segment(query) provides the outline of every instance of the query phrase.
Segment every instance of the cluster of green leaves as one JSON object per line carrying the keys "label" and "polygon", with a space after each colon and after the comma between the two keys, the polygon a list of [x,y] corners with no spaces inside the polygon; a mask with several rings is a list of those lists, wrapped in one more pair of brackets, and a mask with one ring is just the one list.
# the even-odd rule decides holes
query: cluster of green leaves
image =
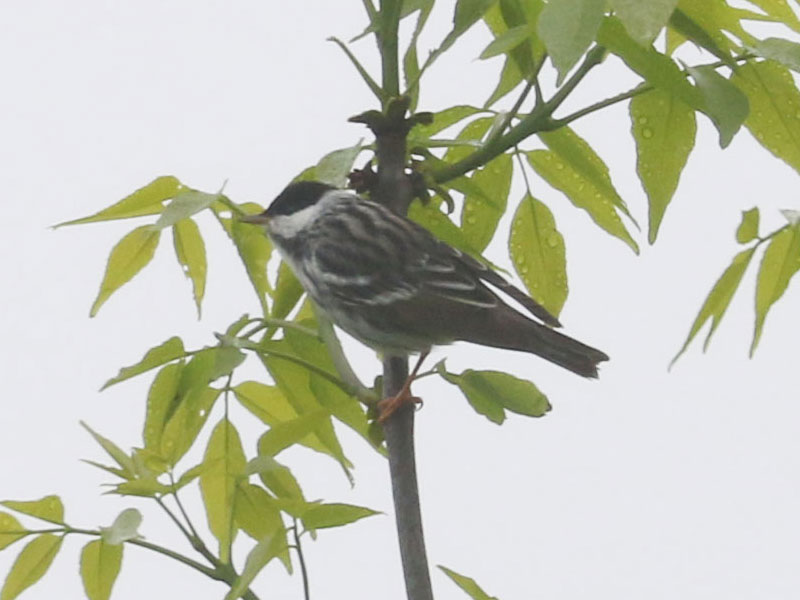
{"label": "cluster of green leaves", "polygon": [[[122,562],[124,543],[134,543],[169,556],[231,586],[228,598],[255,597],[248,586],[272,559],[279,559],[292,572],[291,548],[299,548],[299,537],[322,529],[346,525],[377,512],[364,507],[308,499],[289,467],[278,460],[279,454],[296,445],[330,456],[352,482],[352,465],[339,440],[334,421],[353,430],[381,454],[386,454],[380,425],[375,421],[378,389],[364,387],[353,374],[329,323],[318,319],[294,275],[274,254],[261,228],[240,222],[237,217],[262,211],[260,205],[235,203],[220,192],[211,194],[188,188],[172,176],[160,177],[104,210],[60,225],[71,225],[150,216],[154,222],[134,228],[113,247],[91,315],[153,259],[162,231],[171,227],[177,263],[191,282],[199,315],[206,284],[206,249],[196,218],[202,212],[211,213],[235,246],[264,314],[259,317],[242,316],[230,324],[214,345],[189,351],[177,335],[149,349],[139,361],[123,368],[102,386],[104,390],[129,379],[155,372],[146,397],[141,445],[128,452],[84,424],[112,462],[85,461],[114,477],[109,493],[152,499],[170,515],[210,568],[168,549],[143,541],[136,533],[142,516],[129,508],[109,529],[78,529],[64,523],[62,503],[55,495],[32,503],[6,502],[6,507],[59,525],[49,531],[24,528],[12,515],[0,512],[0,549],[29,535],[37,535],[22,551],[8,576],[0,598],[10,600],[43,576],[68,533],[96,536],[83,550],[81,571],[89,599],[108,598]],[[470,370],[455,375],[439,365],[427,374],[439,374],[460,389],[477,412],[500,424],[507,411],[538,417],[550,409],[546,398],[533,384],[502,373]],[[359,145],[331,152],[300,176],[341,185],[363,147]],[[217,551],[209,550],[180,504],[179,493],[198,484],[208,526],[218,545]],[[250,456],[228,409],[233,399],[266,428]],[[222,404],[222,414],[209,434],[201,463],[184,466],[186,454],[200,439],[213,412]],[[265,367],[265,381],[235,381],[236,371],[246,359],[249,352]],[[232,564],[231,549],[239,531],[252,538],[252,546],[241,571]],[[177,504],[179,514],[167,507],[167,500]],[[298,538],[293,542],[287,535],[293,531]]]}
{"label": "cluster of green leaves", "polygon": [[[435,112],[432,124],[413,128],[408,141],[415,167],[444,202],[411,205],[410,216],[453,245],[477,255],[488,246],[509,203],[512,175],[533,176],[560,192],[605,231],[638,252],[637,224],[611,179],[608,167],[594,149],[567,125],[574,121],[618,102],[629,101],[631,131],[637,150],[636,171],[648,200],[648,241],[654,243],[696,139],[697,115],[706,116],[718,131],[720,147],[726,148],[744,125],[764,148],[800,172],[800,95],[791,72],[800,70],[800,45],[788,39],[756,37],[751,26],[766,23],[783,26],[787,36],[800,32],[800,21],[787,0],[750,0],[748,9],[724,1],[654,0],[643,2],[624,0],[463,0],[456,3],[452,29],[419,68],[416,45],[434,2],[428,1],[403,2],[403,17],[418,16],[403,65],[408,94],[416,105],[420,90],[420,75],[471,26],[482,19],[493,38],[480,55],[482,59],[502,58],[503,66],[495,88],[482,107],[458,105]],[[530,294],[557,316],[567,298],[568,286],[564,239],[547,204],[532,194],[529,190],[517,203],[508,237],[510,259]],[[642,79],[640,84],[566,115],[557,113],[562,103],[588,72],[598,66],[611,53]],[[773,232],[769,251],[765,253],[756,306],[756,329],[752,349],[757,346],[767,309],[781,294],[793,271],[798,251],[783,239],[790,233]],[[739,255],[712,292],[688,338],[712,315],[715,328],[727,302],[720,302],[721,293],[728,301],[752,253]],[[708,61],[689,66],[679,58],[678,49],[688,41],[708,56]],[[543,68],[556,71],[556,86],[548,99],[538,82]],[[454,209],[453,192],[461,198],[460,220],[456,222],[446,213]],[[516,92],[511,108],[497,109],[498,102]],[[523,147],[536,139],[544,148]],[[524,158],[515,170],[512,157]],[[454,136],[441,136],[457,127]],[[380,30],[372,25],[365,33]]]}

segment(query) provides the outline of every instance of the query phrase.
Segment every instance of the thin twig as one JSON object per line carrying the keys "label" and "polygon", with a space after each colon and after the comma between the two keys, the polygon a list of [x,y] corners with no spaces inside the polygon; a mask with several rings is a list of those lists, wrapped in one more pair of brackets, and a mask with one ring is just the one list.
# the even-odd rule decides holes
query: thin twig
{"label": "thin twig", "polygon": [[293,526],[292,528],[295,542],[294,547],[297,553],[301,571],[301,575],[303,583],[304,595],[304,600],[310,600],[309,584],[306,565],[298,532],[297,525],[297,519],[293,517]]}

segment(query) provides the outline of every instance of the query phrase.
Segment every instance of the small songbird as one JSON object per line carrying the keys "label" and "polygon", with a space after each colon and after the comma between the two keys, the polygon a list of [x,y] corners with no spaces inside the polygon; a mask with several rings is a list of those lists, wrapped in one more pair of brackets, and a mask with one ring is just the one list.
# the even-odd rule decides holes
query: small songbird
{"label": "small songbird", "polygon": [[[261,225],[317,306],[340,328],[383,355],[405,356],[421,353],[415,368],[398,395],[382,402],[381,421],[405,402],[419,401],[410,395],[409,385],[431,347],[458,341],[532,353],[584,377],[597,377],[597,363],[608,360],[607,354],[550,329],[561,325],[544,307],[477,260],[439,240],[421,226],[378,203],[320,182],[306,181],[290,184],[263,213],[242,218],[244,222]],[[503,301],[497,291],[513,299],[532,314],[540,323],[518,312]]]}

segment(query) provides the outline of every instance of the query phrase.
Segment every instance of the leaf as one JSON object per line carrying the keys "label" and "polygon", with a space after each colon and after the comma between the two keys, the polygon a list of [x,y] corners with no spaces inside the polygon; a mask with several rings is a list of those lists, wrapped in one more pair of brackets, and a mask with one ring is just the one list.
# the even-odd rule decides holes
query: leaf
{"label": "leaf", "polygon": [[167,365],[160,370],[154,379],[148,392],[145,423],[143,430],[143,440],[146,448],[160,453],[162,435],[170,409],[177,398],[179,384],[183,368],[183,363],[179,362]]}
{"label": "leaf", "polygon": [[83,428],[87,430],[94,439],[122,469],[125,473],[127,478],[132,478],[135,474],[135,468],[132,460],[128,454],[123,451],[115,444],[110,440],[93,431],[84,421],[79,422]]}
{"label": "leaf", "polygon": [[721,31],[715,26],[710,33],[700,24],[681,9],[676,9],[670,17],[668,34],[672,33],[680,36],[680,43],[687,40],[691,41],[699,47],[705,49],[722,60],[726,64],[733,68],[735,64],[731,57],[731,44]]}
{"label": "leaf", "polygon": [[408,213],[408,218],[426,228],[438,238],[448,244],[470,255],[475,256],[479,254],[466,237],[461,229],[436,207],[431,203],[424,205],[416,199],[410,206]]}
{"label": "leaf", "polygon": [[172,198],[183,189],[183,185],[173,176],[163,176],[157,178],[143,187],[109,207],[89,216],[78,219],[60,223],[54,227],[128,218],[159,213],[163,210],[163,202],[167,199]]}
{"label": "leaf", "polygon": [[121,568],[123,549],[122,545],[111,545],[99,539],[90,542],[85,545],[81,553],[80,568],[84,589],[89,600],[109,600],[111,592]]}
{"label": "leaf", "polygon": [[558,70],[557,86],[561,85],[566,75],[578,61],[593,41],[603,19],[605,0],[561,0],[557,2],[549,2],[541,13],[538,23],[538,33],[546,48],[554,66]]}
{"label": "leaf", "polygon": [[557,229],[553,215],[547,206],[538,200],[526,194],[520,203],[513,217],[510,234],[508,240],[510,254],[515,270],[533,298],[555,316],[560,314],[568,293],[565,247],[563,237]]}
{"label": "leaf", "polygon": [[116,485],[111,493],[115,493],[119,495],[151,498],[171,492],[171,488],[159,482],[154,476],[150,476],[124,482]]}
{"label": "leaf", "polygon": [[769,38],[759,41],[752,50],[758,55],[764,58],[774,60],[794,71],[800,72],[800,44],[792,41],[779,38]]}
{"label": "leaf", "polygon": [[[310,372],[303,366],[277,358],[262,359],[270,374],[282,392],[300,416],[318,411],[321,407],[310,387],[311,377]],[[353,466],[345,456],[329,416],[327,415],[316,426],[314,433],[320,441],[326,454],[335,458],[347,472]],[[293,354],[285,341],[273,342],[270,348],[274,348],[289,354]]]}
{"label": "leaf", "polygon": [[286,548],[285,536],[274,535],[263,538],[250,552],[247,556],[244,569],[223,600],[235,600],[241,597],[246,591],[250,584],[265,566],[273,559],[280,555]]}
{"label": "leaf", "polygon": [[17,519],[12,515],[4,512],[0,512],[0,550],[3,550],[19,539],[25,537],[25,533],[19,533],[27,531]]}
{"label": "leaf", "polygon": [[302,518],[303,523],[307,529],[312,530],[342,526],[346,525],[370,516],[381,514],[377,511],[364,507],[338,503],[316,505],[305,512]]}
{"label": "leaf", "polygon": [[649,0],[644,2],[640,0],[609,0],[609,3],[615,14],[621,21],[629,35],[640,44],[645,46],[650,45],[667,23],[679,0]]}
{"label": "leaf", "polygon": [[417,104],[419,92],[419,81],[420,69],[418,60],[417,45],[418,39],[432,9],[434,2],[433,0],[421,0],[417,2],[403,2],[403,14],[410,10],[409,14],[419,9],[419,14],[406,51],[403,57],[403,69],[406,86],[409,86],[405,94],[411,97],[411,103],[409,107],[410,112],[414,112]]}
{"label": "leaf", "polygon": [[196,465],[183,473],[175,484],[175,491],[178,491],[195,480],[204,472],[207,467],[204,463]]}
{"label": "leaf", "polygon": [[686,104],[694,108],[702,108],[703,102],[701,94],[686,78],[683,72],[672,59],[651,47],[644,47],[635,42],[627,33],[617,18],[606,18],[598,31],[597,42],[621,58],[631,69],[642,77],[653,86],[661,89],[676,97]]}
{"label": "leaf", "polygon": [[233,425],[224,418],[213,430],[203,460],[206,467],[200,476],[200,486],[208,520],[209,528],[219,542],[220,560],[224,563],[228,562],[230,555],[230,549],[236,530],[233,520],[234,503],[237,479],[244,475],[246,460],[238,433]]}
{"label": "leaf", "polygon": [[0,502],[0,504],[17,512],[31,516],[42,520],[61,525],[64,525],[64,508],[61,499],[55,495],[50,495],[34,501],[15,501],[9,500]]}
{"label": "leaf", "polygon": [[474,579],[461,575],[445,567],[438,565],[438,568],[444,572],[452,581],[474,600],[498,600],[494,597],[491,597],[478,586]]}
{"label": "leaf", "polygon": [[310,412],[291,420],[274,425],[260,437],[258,445],[260,455],[275,456],[286,448],[298,442],[310,434],[313,434],[328,417],[328,412],[321,409]]}
{"label": "leaf", "polygon": [[221,391],[217,389],[205,386],[191,388],[180,396],[179,404],[167,421],[162,432],[159,455],[171,466],[175,465],[193,445],[200,431],[207,420],[213,406]]}
{"label": "leaf", "polygon": [[505,409],[523,415],[535,417],[543,416],[551,407],[545,395],[531,382],[517,378],[507,373],[495,371],[479,371],[468,369],[459,374],[449,373],[441,370],[442,377],[450,383],[459,387],[472,407],[480,414],[485,416],[494,423],[501,424],[505,419]]}
{"label": "leaf", "polygon": [[444,161],[450,163],[454,163],[460,160],[472,152],[474,148],[480,146],[482,140],[488,131],[494,121],[494,117],[480,117],[472,121],[465,125],[455,138],[455,140],[468,143],[454,146],[448,149],[444,156]]}
{"label": "leaf", "polygon": [[738,87],[717,72],[713,67],[707,66],[686,68],[695,81],[704,99],[704,112],[711,118],[719,133],[721,148],[727,147],[749,114],[749,104],[747,98]]}
{"label": "leaf", "polygon": [[196,223],[191,219],[184,219],[176,223],[173,227],[173,239],[176,255],[184,273],[192,282],[194,299],[198,310],[198,319],[201,315],[201,306],[205,291],[207,267],[205,245]]}
{"label": "leaf", "polygon": [[595,223],[612,235],[622,240],[638,254],[638,246],[625,227],[617,211],[618,196],[611,186],[605,184],[597,171],[583,172],[581,163],[573,163],[557,152],[545,150],[535,150],[526,153],[529,162],[536,172],[552,186],[565,194],[574,205],[586,211]]}
{"label": "leaf", "polygon": [[766,13],[789,27],[795,31],[800,32],[800,21],[791,8],[786,0],[747,0],[751,3],[754,4],[760,8]]}
{"label": "leaf", "polygon": [[535,66],[543,60],[546,51],[544,45],[536,32],[539,19],[545,4],[542,0],[502,0],[487,11],[483,18],[496,39],[505,35],[509,30],[522,26],[527,27],[527,36],[521,43],[509,51],[509,56],[519,75],[520,79],[528,79],[533,75]]}
{"label": "leaf", "polygon": [[671,362],[671,367],[684,352],[692,340],[707,321],[712,320],[711,327],[704,343],[704,352],[707,348],[713,334],[720,322],[736,290],[753,255],[755,248],[751,248],[738,253],[714,285],[695,319],[685,342],[680,350]]}
{"label": "leaf", "polygon": [[275,289],[271,316],[277,319],[283,319],[292,311],[304,294],[304,290],[299,281],[286,263],[282,261],[279,266]]}
{"label": "leaf", "polygon": [[694,110],[676,97],[661,89],[655,89],[632,99],[630,105],[631,127],[637,150],[637,174],[647,194],[649,203],[649,242],[654,244],[667,207],[677,188],[680,176],[695,142],[696,124]]}
{"label": "leaf", "polygon": [[284,530],[284,523],[274,499],[262,488],[256,485],[240,480],[237,486],[234,513],[237,526],[251,537],[257,541],[280,530]]}
{"label": "leaf", "polygon": [[35,538],[25,546],[13,564],[0,593],[0,600],[12,600],[43,577],[51,565],[61,546],[63,538],[52,534],[43,534]]}
{"label": "leaf", "polygon": [[[235,245],[262,307],[266,314],[266,296],[273,293],[267,277],[266,266],[272,251],[272,245],[262,229],[239,221],[234,219],[230,224],[230,235]],[[260,212],[257,207],[254,212]]]}
{"label": "leaf", "polygon": [[142,522],[142,514],[136,509],[130,508],[122,511],[115,519],[111,526],[107,528],[100,528],[102,535],[102,539],[105,544],[112,546],[118,546],[127,541],[141,537],[137,531]]}
{"label": "leaf", "polygon": [[247,475],[258,474],[261,480],[267,488],[280,498],[305,501],[299,485],[289,469],[270,456],[262,455],[248,462],[246,472]]}
{"label": "leaf", "polygon": [[413,128],[409,135],[409,146],[413,146],[415,142],[428,139],[434,135],[466,118],[474,115],[482,111],[482,109],[467,105],[456,105],[433,114],[433,123],[426,125],[418,125]]}
{"label": "leaf", "polygon": [[751,63],[742,65],[735,71],[732,80],[745,94],[749,100],[750,112],[744,124],[762,146],[800,173],[800,94],[789,71],[775,61],[768,60],[760,63]]}
{"label": "leaf", "polygon": [[476,187],[477,193],[469,193],[465,194],[463,211],[461,221],[461,228],[471,247],[480,252],[484,251],[493,237],[499,222],[505,212],[512,179],[513,169],[512,158],[510,154],[503,154],[490,162],[481,169],[474,172],[470,180]]}
{"label": "leaf", "polygon": [[352,169],[354,163],[363,148],[361,140],[356,145],[331,152],[324,156],[316,165],[316,174],[317,180],[339,188],[345,187],[347,183],[347,176]]}
{"label": "leaf", "polygon": [[163,211],[159,218],[153,226],[153,228],[160,230],[174,225],[181,221],[189,218],[195,214],[210,207],[216,201],[220,199],[222,193],[210,194],[194,190],[188,190],[182,192],[173,198]]}
{"label": "leaf", "polygon": [[767,314],[771,307],[785,292],[792,277],[800,268],[800,226],[789,226],[775,235],[771,240],[762,258],[757,280],[755,308],[756,312],[755,329],[750,351],[750,357],[754,354],[760,339]]}
{"label": "leaf", "polygon": [[484,104],[484,108],[488,109],[496,102],[504,97],[514,89],[522,82],[523,77],[519,69],[512,57],[506,57],[498,82],[489,97]]}
{"label": "leaf", "polygon": [[480,59],[486,59],[494,57],[501,54],[505,54],[517,47],[529,38],[532,33],[532,28],[528,25],[519,25],[508,29],[489,43],[479,56]]}
{"label": "leaf", "polygon": [[742,212],[742,218],[736,232],[736,239],[738,243],[743,244],[750,242],[758,237],[759,223],[759,209],[756,207]]}
{"label": "leaf", "polygon": [[135,229],[120,240],[111,251],[98,295],[90,310],[90,316],[94,317],[105,302],[116,290],[129,281],[151,261],[159,242],[161,231],[153,229],[149,224]]}
{"label": "leaf", "polygon": [[150,349],[139,362],[131,366],[122,368],[116,376],[110,379],[102,386],[101,391],[115,384],[140,374],[171,361],[184,356],[185,352],[181,338],[175,336],[167,340],[160,345]]}

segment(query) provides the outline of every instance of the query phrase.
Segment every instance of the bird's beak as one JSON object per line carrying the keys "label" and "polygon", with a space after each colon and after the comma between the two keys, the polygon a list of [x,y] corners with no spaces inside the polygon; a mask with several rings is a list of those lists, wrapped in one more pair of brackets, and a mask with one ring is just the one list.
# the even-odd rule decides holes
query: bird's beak
{"label": "bird's beak", "polygon": [[266,213],[259,213],[259,214],[244,216],[239,218],[239,221],[245,223],[257,225],[265,225],[269,222],[270,218]]}

